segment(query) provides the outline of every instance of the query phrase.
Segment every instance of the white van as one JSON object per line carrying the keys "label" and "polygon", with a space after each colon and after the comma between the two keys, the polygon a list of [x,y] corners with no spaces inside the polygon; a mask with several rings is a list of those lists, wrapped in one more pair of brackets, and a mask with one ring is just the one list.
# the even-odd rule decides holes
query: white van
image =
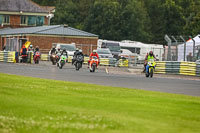
{"label": "white van", "polygon": [[68,54],[68,56],[73,56],[75,51],[76,51],[76,47],[75,43],[68,44],[60,43],[53,43],[52,46],[55,46],[56,50],[59,48],[61,49],[61,51],[65,48]]}

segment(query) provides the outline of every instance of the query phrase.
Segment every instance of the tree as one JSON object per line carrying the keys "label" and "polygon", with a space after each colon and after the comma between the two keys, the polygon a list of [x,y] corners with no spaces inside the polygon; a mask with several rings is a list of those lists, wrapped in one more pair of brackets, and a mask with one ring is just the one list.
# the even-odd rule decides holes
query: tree
{"label": "tree", "polygon": [[84,29],[87,31],[97,34],[103,39],[115,40],[119,40],[120,38],[120,33],[119,20],[120,22],[119,13],[119,3],[115,0],[108,1],[106,0],[97,0],[94,4],[89,13],[89,15],[86,22],[85,21],[85,25]]}
{"label": "tree", "polygon": [[123,40],[127,40],[146,41],[146,42],[150,41],[151,37],[151,33],[149,29],[150,20],[145,8],[144,7],[143,3],[139,2],[135,0],[129,0],[129,2],[125,5],[122,6],[121,11],[121,19],[120,17],[121,23],[121,35]]}

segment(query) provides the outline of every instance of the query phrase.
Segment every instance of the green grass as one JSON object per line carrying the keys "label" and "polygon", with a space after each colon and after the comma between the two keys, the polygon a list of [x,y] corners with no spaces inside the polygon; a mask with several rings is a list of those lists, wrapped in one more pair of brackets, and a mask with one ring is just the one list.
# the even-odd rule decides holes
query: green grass
{"label": "green grass", "polygon": [[58,81],[41,79],[19,76],[3,74],[0,74],[0,133],[61,133],[65,132],[90,133],[151,133],[200,133],[200,97],[195,97],[180,95],[155,92],[132,89],[109,87],[71,82]]}

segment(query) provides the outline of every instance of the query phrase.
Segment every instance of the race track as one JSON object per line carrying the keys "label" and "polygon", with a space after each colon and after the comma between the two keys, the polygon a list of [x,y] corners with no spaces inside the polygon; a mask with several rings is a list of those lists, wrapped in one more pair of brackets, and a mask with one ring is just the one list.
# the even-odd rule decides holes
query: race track
{"label": "race track", "polygon": [[159,77],[149,78],[145,78],[144,75],[134,75],[126,74],[128,75],[120,74],[107,74],[103,68],[99,69],[94,73],[90,73],[87,67],[85,66],[79,71],[75,70],[74,66],[73,66],[69,64],[65,65],[63,69],[59,69],[55,66],[51,65],[51,63],[49,62],[39,62],[41,63],[36,65],[34,64],[24,64],[2,63],[1,61],[0,66],[0,73],[4,73],[20,75],[35,77],[41,78],[58,80],[71,81],[87,83],[102,85],[109,86],[121,87],[139,89],[164,92],[172,93],[189,95],[194,96],[200,96],[200,80],[191,80],[172,78]]}

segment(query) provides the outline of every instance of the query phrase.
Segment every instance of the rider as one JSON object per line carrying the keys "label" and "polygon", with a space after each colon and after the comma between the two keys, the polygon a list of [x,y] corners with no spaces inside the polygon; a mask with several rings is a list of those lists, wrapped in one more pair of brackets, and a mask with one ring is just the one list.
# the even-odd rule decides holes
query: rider
{"label": "rider", "polygon": [[51,62],[52,60],[53,62],[52,54],[56,54],[56,50],[55,46],[52,46],[51,50],[49,52]]}
{"label": "rider", "polygon": [[60,47],[58,47],[56,53],[57,57],[57,61],[59,59],[61,55],[61,51]]}
{"label": "rider", "polygon": [[[80,55],[83,57],[84,57],[84,56],[81,49],[79,51],[78,47],[74,53],[72,61],[72,66],[76,60],[77,56]],[[81,62],[81,66],[82,64],[84,62]]]}
{"label": "rider", "polygon": [[61,50],[59,46],[56,51],[56,54],[61,54]]}
{"label": "rider", "polygon": [[56,49],[55,46],[53,46],[49,53],[49,55],[53,55],[51,54],[56,53]]}
{"label": "rider", "polygon": [[[65,48],[64,48],[61,53],[60,58],[62,55],[63,55],[67,57],[68,57],[68,54]],[[61,57],[60,60],[57,62],[60,63],[61,59]]]}
{"label": "rider", "polygon": [[29,47],[28,51],[31,52],[35,51],[34,50],[32,43]]}
{"label": "rider", "polygon": [[34,57],[37,51],[38,53],[39,51],[39,46],[36,46],[36,48],[34,52]]}
{"label": "rider", "polygon": [[[97,54],[97,50],[93,50],[93,51],[90,55],[90,57],[88,61],[88,69],[89,67],[90,61],[92,57],[92,56],[96,56],[99,60],[99,55]],[[98,64],[97,65],[100,63],[98,59]]]}
{"label": "rider", "polygon": [[62,52],[61,51],[61,55],[69,56],[68,55],[68,54],[65,48],[64,48]]}
{"label": "rider", "polygon": [[156,58],[154,54],[153,55],[153,51],[150,51],[149,54],[147,54],[145,58],[146,68],[146,72],[148,72],[149,68],[148,61],[152,59],[155,60]]}
{"label": "rider", "polygon": [[72,65],[73,65],[76,59],[78,52],[79,54],[79,49],[77,47],[76,50],[74,53],[72,61]]}

